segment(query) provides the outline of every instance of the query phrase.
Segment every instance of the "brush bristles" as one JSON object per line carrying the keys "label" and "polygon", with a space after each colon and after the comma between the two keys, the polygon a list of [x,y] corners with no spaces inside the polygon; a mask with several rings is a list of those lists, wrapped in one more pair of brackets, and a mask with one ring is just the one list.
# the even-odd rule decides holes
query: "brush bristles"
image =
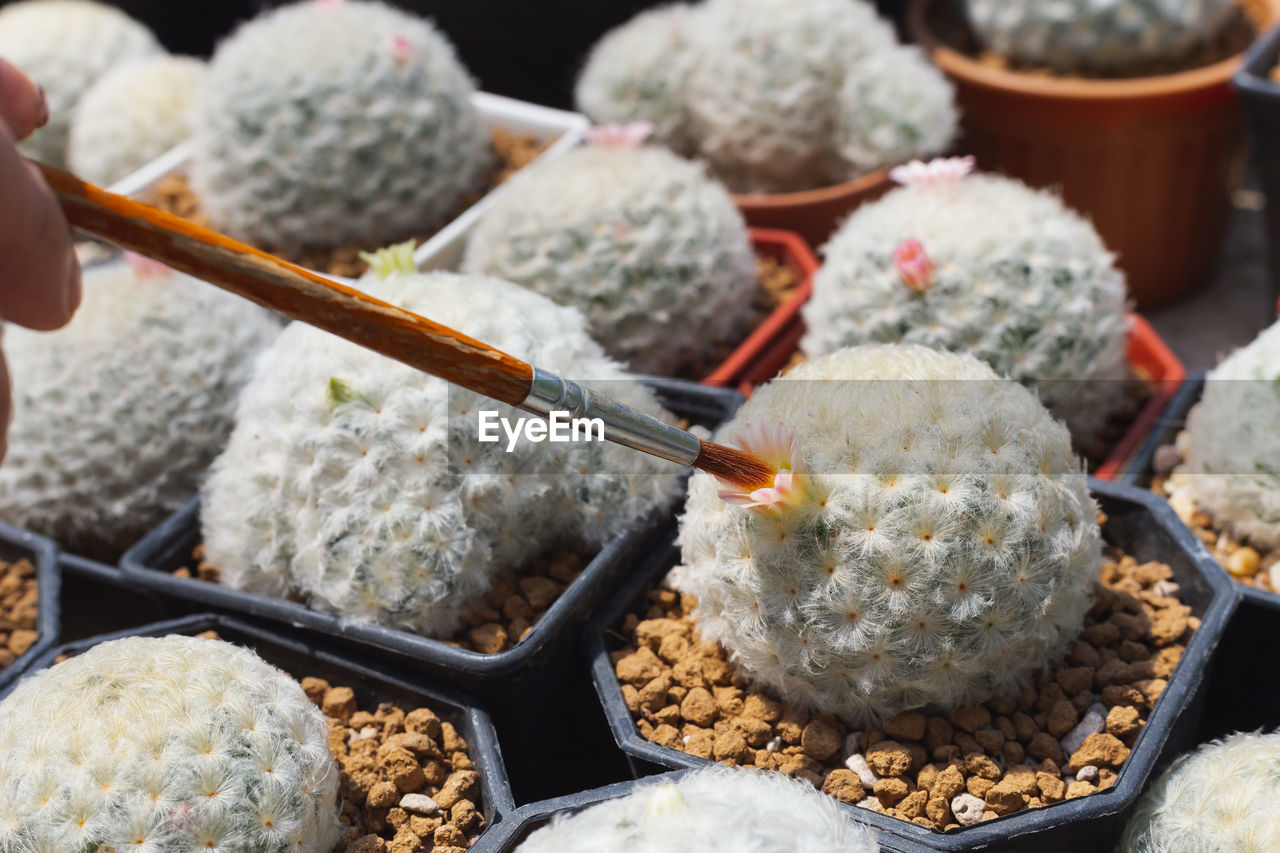
{"label": "brush bristles", "polygon": [[692,466],[723,480],[740,486],[748,491],[772,486],[777,472],[758,458],[743,451],[704,440],[700,446],[700,451]]}

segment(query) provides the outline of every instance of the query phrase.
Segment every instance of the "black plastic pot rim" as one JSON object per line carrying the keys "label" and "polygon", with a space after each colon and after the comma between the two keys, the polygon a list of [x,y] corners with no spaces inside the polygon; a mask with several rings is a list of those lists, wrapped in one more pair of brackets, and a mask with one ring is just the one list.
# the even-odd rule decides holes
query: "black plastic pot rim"
{"label": "black plastic pot rim", "polygon": [[[1148,511],[1205,579],[1211,595],[1195,632],[1111,788],[1089,796],[1016,813],[944,833],[848,804],[842,804],[887,838],[903,839],[930,849],[945,851],[975,851],[996,841],[1007,842],[1030,836],[1071,823],[1078,817],[1098,819],[1119,814],[1134,803],[1163,753],[1163,742],[1154,741],[1155,733],[1168,733],[1183,706],[1195,696],[1207,674],[1210,659],[1241,597],[1236,584],[1227,577],[1191,530],[1185,526],[1163,499],[1149,491],[1090,478],[1090,491],[1099,499],[1136,504]],[[628,755],[665,768],[694,768],[708,765],[710,761],[647,741],[638,732],[623,699],[605,641],[606,632],[612,629],[646,588],[660,580],[661,573],[674,564],[675,543],[672,537],[617,591],[587,627],[584,638],[594,684],[618,744]]]}
{"label": "black plastic pot rim", "polygon": [[[198,529],[199,498],[195,498],[122,555],[121,566],[126,579],[148,589],[208,607],[242,613],[362,643],[462,673],[466,677],[493,680],[522,673],[556,639],[564,624],[581,615],[590,604],[598,583],[647,540],[661,536],[670,524],[670,513],[658,514],[605,545],[533,626],[527,636],[509,649],[491,655],[458,648],[445,642],[377,624],[351,622],[329,612],[312,609],[299,602],[245,592],[194,578],[180,578],[163,569],[153,568],[157,553],[188,530]],[[647,385],[678,400],[670,407],[680,410],[679,399],[706,404],[715,409],[715,418],[728,419],[744,397],[734,389],[709,387],[680,380],[644,378]]]}
{"label": "black plastic pot rim", "polygon": [[1245,54],[1243,65],[1232,78],[1232,85],[1239,92],[1247,96],[1275,99],[1280,98],[1280,83],[1270,79],[1267,73],[1280,55],[1280,24],[1273,27],[1254,41]]}
{"label": "black plastic pot rim", "polygon": [[[516,810],[496,731],[488,714],[476,701],[462,690],[441,686],[425,680],[409,680],[379,664],[338,653],[226,615],[205,613],[193,615],[96,636],[46,649],[28,666],[27,673],[34,673],[51,665],[61,655],[73,656],[101,643],[134,636],[192,635],[212,630],[239,645],[244,637],[251,643],[264,642],[283,648],[293,654],[311,658],[321,666],[350,671],[354,676],[371,679],[391,691],[421,696],[436,710],[448,708],[464,721],[470,756],[480,776],[482,793],[492,812],[488,832]],[[0,698],[6,697],[16,685],[16,681],[0,691]]]}
{"label": "black plastic pot rim", "polygon": [[0,541],[16,549],[28,552],[26,556],[35,565],[38,591],[37,610],[37,640],[11,664],[0,671],[0,691],[15,681],[58,641],[60,630],[60,611],[59,607],[61,580],[58,549],[54,541],[0,521]]}

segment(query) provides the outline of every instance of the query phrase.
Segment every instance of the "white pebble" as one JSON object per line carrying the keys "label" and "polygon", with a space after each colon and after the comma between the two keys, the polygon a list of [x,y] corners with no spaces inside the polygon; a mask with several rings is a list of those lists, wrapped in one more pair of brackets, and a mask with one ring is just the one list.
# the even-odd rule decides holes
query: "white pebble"
{"label": "white pebble", "polygon": [[857,803],[858,807],[881,813],[885,811],[878,798],[874,796],[869,796]]}
{"label": "white pebble", "polygon": [[374,738],[379,734],[379,730],[373,726],[366,726],[358,731],[352,730],[348,737],[348,743],[351,744],[357,741]]}
{"label": "white pebble", "polygon": [[857,753],[853,753],[846,758],[845,762],[845,766],[859,777],[865,788],[872,789],[879,778],[869,766],[864,755]]}
{"label": "white pebble", "polygon": [[1098,767],[1091,765],[1086,765],[1079,770],[1075,778],[1079,781],[1094,781],[1098,776],[1099,772]]}
{"label": "white pebble", "polygon": [[775,736],[766,743],[765,747],[766,751],[771,753],[779,751],[782,747],[783,742],[779,736]]}
{"label": "white pebble", "polygon": [[958,823],[964,826],[971,826],[980,822],[985,809],[984,801],[969,793],[961,793],[951,800],[951,809]]}
{"label": "white pebble", "polygon": [[1069,732],[1062,739],[1060,743],[1065,753],[1069,756],[1075,753],[1082,745],[1089,735],[1102,732],[1105,728],[1106,714],[1104,708],[1101,714],[1097,711],[1103,706],[1095,705],[1089,709],[1082,720]]}
{"label": "white pebble", "polygon": [[439,805],[430,797],[423,794],[411,793],[403,796],[398,805],[407,812],[425,815],[433,814],[440,810]]}
{"label": "white pebble", "polygon": [[1158,581],[1152,588],[1152,592],[1156,595],[1166,597],[1174,597],[1180,590],[1180,585],[1173,581],[1167,579]]}

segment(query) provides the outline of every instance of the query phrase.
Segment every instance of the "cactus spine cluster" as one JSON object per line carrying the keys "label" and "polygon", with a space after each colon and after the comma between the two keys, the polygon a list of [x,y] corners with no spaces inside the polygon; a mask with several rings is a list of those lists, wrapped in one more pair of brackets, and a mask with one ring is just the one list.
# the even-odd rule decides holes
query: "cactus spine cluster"
{"label": "cactus spine cluster", "polygon": [[1031,189],[1012,179],[983,175],[941,177],[942,171],[957,169],[958,161],[940,161],[914,169],[927,179],[903,177],[913,182],[856,211],[827,243],[824,263],[814,280],[814,295],[804,309],[807,330],[800,347],[810,358],[863,343],[909,343],[973,354],[1003,375],[1033,387],[1055,415],[1066,420],[1074,437],[1086,442],[1095,438],[1126,399],[1123,380],[1128,378],[1124,280],[1092,225],[1049,193]]}
{"label": "cactus spine cluster", "polygon": [[1235,733],[1219,741],[1211,742],[1178,759],[1140,800],[1116,853],[1265,853],[1280,849],[1280,821],[1276,820],[1277,801],[1280,796],[1280,733],[1254,733]]}
{"label": "cactus spine cluster", "polygon": [[1239,0],[964,0],[969,20],[982,46],[1014,61],[1066,73],[1079,72],[1121,74],[1151,62],[1166,63],[1183,61],[1190,53],[1214,39],[1239,11]]}
{"label": "cactus spine cluster", "polygon": [[482,184],[494,161],[488,134],[470,98],[474,88],[448,42],[430,23],[376,2],[309,0],[266,13],[245,25],[219,46],[198,92],[194,114],[192,185],[210,222],[234,236],[290,253],[311,247],[384,244],[436,227]]}
{"label": "cactus spine cluster", "polygon": [[753,314],[753,296],[757,286],[754,257],[744,222],[725,189],[705,176],[703,168],[657,147],[609,147],[596,145],[578,149],[554,161],[516,175],[496,198],[469,239],[463,266],[466,271],[487,274],[518,283],[560,304],[578,307],[587,316],[593,336],[614,356],[641,373],[670,373],[744,331]]}
{"label": "cactus spine cluster", "polygon": [[1188,415],[1186,432],[1178,439],[1185,459],[1167,483],[1174,501],[1190,499],[1234,535],[1267,549],[1280,547],[1280,434],[1275,427],[1280,421],[1280,322],[1263,331],[1253,342],[1232,354],[1208,375],[1201,400]]}
{"label": "cactus spine cluster", "polygon": [[90,0],[23,0],[0,9],[0,56],[14,64],[44,88],[49,108],[49,123],[22,143],[23,154],[58,168],[66,168],[69,131],[77,104],[94,83],[104,74],[120,63],[161,53],[162,49],[151,32],[143,25],[112,6]]}
{"label": "cactus spine cluster", "polygon": [[338,838],[338,771],[328,748],[326,719],[293,679],[247,650],[222,641],[173,635],[161,638],[134,637],[107,642],[25,679],[0,705],[0,849],[3,853],[121,851],[234,850],[261,853],[329,853]]}
{"label": "cactus spine cluster", "polygon": [[[306,325],[292,324],[261,360],[240,401],[234,433],[204,487],[202,520],[206,556],[228,585],[266,595],[300,595],[313,606],[358,622],[376,622],[428,635],[445,635],[459,625],[468,605],[507,571],[557,545],[596,547],[668,503],[678,485],[673,468],[611,444],[589,442],[508,445],[478,442],[478,411],[491,409],[512,420],[516,412]],[[361,282],[373,294],[477,338],[560,375],[603,385],[606,393],[651,415],[668,418],[647,389],[629,380],[587,335],[582,315],[508,282],[472,275],[414,273],[410,253],[390,251],[372,260],[375,271]]]}
{"label": "cactus spine cluster", "polygon": [[87,91],[76,109],[70,133],[69,160],[72,170],[89,181],[104,185],[118,181],[189,137],[191,128],[191,106],[203,65],[201,61],[187,57],[159,56],[121,65],[105,75]]}
{"label": "cactus spine cluster", "polygon": [[14,401],[8,453],[0,470],[0,518],[52,537],[70,551],[112,558],[193,497],[200,477],[230,434],[236,397],[247,380],[254,357],[278,334],[279,324],[266,310],[204,283],[151,263],[118,260],[85,268],[83,304],[68,327],[52,334],[11,327],[5,330],[4,345],[14,383]]}
{"label": "cactus spine cluster", "polygon": [[570,816],[558,815],[516,848],[515,853],[663,853],[676,849],[723,853],[766,851],[773,853],[875,853],[879,849],[873,833],[843,814],[833,799],[817,792],[808,784],[772,771],[755,771],[717,766],[688,773],[675,781],[644,781],[628,796],[602,802]]}
{"label": "cactus spine cluster", "polygon": [[863,0],[708,0],[696,6],[679,5],[644,14],[607,35],[594,50],[577,84],[578,107],[598,121],[647,120],[656,125],[659,141],[705,160],[720,179],[737,192],[787,192],[838,183],[875,169],[943,151],[953,138],[957,120],[951,87],[917,49],[899,46],[890,26]]}
{"label": "cactus spine cluster", "polygon": [[[722,439],[749,431],[738,442],[780,465],[777,488],[744,495],[720,494],[710,475],[694,474],[680,531],[684,562],[675,583],[697,598],[696,616],[703,637],[722,643],[747,675],[791,700],[862,726],[922,706],[952,707],[1016,691],[1033,672],[1061,657],[1081,629],[1100,561],[1100,533],[1081,463],[1072,455],[1069,436],[1025,387],[1000,378],[975,358],[916,346],[871,345],[843,350],[805,363],[758,390],[721,433]],[[794,442],[752,440],[750,429],[794,427]]]}

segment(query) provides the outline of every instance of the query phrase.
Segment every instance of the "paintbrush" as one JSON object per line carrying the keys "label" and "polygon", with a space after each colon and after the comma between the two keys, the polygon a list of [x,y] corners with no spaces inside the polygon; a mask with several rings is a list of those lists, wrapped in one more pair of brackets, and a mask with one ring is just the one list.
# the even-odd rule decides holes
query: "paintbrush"
{"label": "paintbrush", "polygon": [[314,326],[477,393],[543,417],[560,410],[575,418],[600,418],[607,440],[674,462],[702,470],[748,491],[773,485],[776,471],[751,454],[708,441],[616,402],[585,387],[542,370],[464,334],[176,216],[90,184],[66,172],[38,164],[72,226],[229,291],[289,317]]}

